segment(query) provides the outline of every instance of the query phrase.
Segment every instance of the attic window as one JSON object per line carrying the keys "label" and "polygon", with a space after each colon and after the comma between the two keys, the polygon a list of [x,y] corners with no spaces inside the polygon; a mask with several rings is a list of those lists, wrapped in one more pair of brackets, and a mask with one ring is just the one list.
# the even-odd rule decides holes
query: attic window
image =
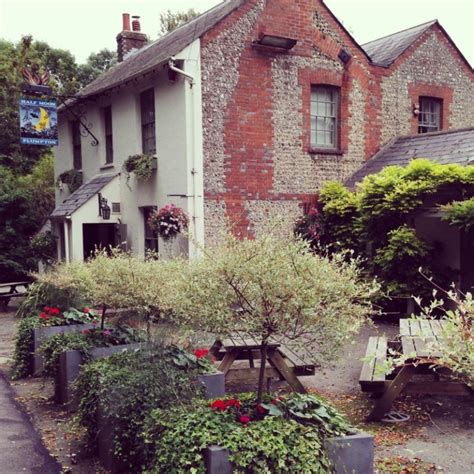
{"label": "attic window", "polygon": [[271,35],[262,34],[258,40],[254,42],[254,44],[269,47],[290,50],[297,44],[297,40],[289,38]]}
{"label": "attic window", "polygon": [[419,118],[418,133],[424,133],[435,132],[441,130],[441,122],[442,104],[442,100],[437,98],[427,97],[420,97],[419,102],[420,107],[418,116]]}

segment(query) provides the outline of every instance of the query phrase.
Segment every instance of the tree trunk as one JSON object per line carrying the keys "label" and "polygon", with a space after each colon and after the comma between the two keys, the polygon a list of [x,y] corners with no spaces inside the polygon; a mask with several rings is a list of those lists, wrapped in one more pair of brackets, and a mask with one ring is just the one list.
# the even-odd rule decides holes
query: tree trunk
{"label": "tree trunk", "polygon": [[105,325],[105,321],[106,305],[104,305],[102,306],[101,321],[101,329],[103,332]]}
{"label": "tree trunk", "polygon": [[261,350],[261,358],[258,385],[257,398],[256,403],[259,404],[262,400],[265,381],[265,372],[267,357],[267,340],[262,341]]}

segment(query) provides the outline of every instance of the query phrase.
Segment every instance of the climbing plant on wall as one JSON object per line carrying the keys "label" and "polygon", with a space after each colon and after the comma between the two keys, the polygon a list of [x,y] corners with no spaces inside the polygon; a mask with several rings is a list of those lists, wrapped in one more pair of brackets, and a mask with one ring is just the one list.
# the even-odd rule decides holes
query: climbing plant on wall
{"label": "climbing plant on wall", "polygon": [[376,174],[368,176],[352,191],[340,183],[328,183],[321,190],[317,204],[295,224],[295,232],[310,242],[314,252],[333,253],[337,251],[351,251],[364,260],[367,273],[379,277],[387,293],[394,296],[427,295],[431,292],[431,284],[417,271],[420,267],[436,280],[445,282],[453,277],[449,269],[440,267],[435,257],[441,250],[417,236],[412,224],[413,217],[425,206],[439,206],[444,213],[442,218],[464,230],[469,228],[474,222],[474,167],[464,167],[456,164],[440,165],[425,159],[413,160],[407,167],[391,166]]}

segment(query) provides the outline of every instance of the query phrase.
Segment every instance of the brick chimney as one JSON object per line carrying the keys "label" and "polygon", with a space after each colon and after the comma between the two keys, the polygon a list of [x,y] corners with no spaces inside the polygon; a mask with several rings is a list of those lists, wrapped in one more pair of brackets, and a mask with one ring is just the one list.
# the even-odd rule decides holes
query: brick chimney
{"label": "brick chimney", "polygon": [[116,37],[117,43],[117,49],[118,61],[121,62],[128,56],[131,51],[139,49],[145,45],[148,41],[148,36],[141,32],[140,21],[138,16],[133,16],[132,29],[130,27],[130,14],[124,13],[122,16],[123,23],[122,30]]}

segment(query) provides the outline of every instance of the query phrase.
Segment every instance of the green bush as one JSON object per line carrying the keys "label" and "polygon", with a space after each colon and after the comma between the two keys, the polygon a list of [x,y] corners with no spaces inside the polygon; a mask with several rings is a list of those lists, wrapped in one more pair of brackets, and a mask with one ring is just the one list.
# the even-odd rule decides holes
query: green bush
{"label": "green bush", "polygon": [[202,387],[196,381],[197,375],[202,372],[198,365],[183,365],[177,356],[180,351],[175,348],[152,347],[154,349],[130,351],[119,353],[84,366],[74,386],[80,403],[75,419],[77,423],[85,429],[89,446],[94,449],[98,430],[98,410],[99,406],[114,428],[114,445],[116,455],[136,470],[144,461],[143,423],[153,408],[169,408],[173,406],[187,406],[194,397],[202,395]]}
{"label": "green bush", "polygon": [[96,347],[107,347],[126,344],[136,343],[145,341],[146,333],[127,327],[107,327],[103,330],[99,328],[91,329],[87,329],[81,332],[76,332],[59,334],[52,337],[45,341],[41,346],[40,351],[42,352],[44,361],[43,375],[50,376],[55,376],[59,368],[59,357],[62,352],[73,350],[79,350],[88,361],[90,354],[90,350]]}
{"label": "green bush", "polygon": [[347,422],[324,401],[316,396],[295,394],[266,404],[255,406],[255,395],[240,394],[237,400],[224,400],[224,407],[227,401],[227,408],[222,408],[222,400],[217,400],[210,405],[205,402],[195,402],[192,408],[186,407],[153,410],[147,420],[145,428],[145,439],[147,446],[151,473],[176,473],[189,471],[199,473],[206,473],[202,455],[203,450],[211,445],[218,445],[228,449],[234,472],[245,473],[251,472],[262,473],[302,472],[327,474],[333,471],[323,446],[324,438],[343,435],[353,432]]}
{"label": "green bush", "polygon": [[[421,265],[425,273],[433,277],[438,285],[445,286],[447,278],[453,278],[453,270],[440,265],[436,257],[442,249],[432,249],[409,228],[410,221],[426,204],[430,206],[434,203],[442,206],[446,213],[445,219],[461,228],[468,229],[473,222],[474,168],[457,165],[446,165],[436,164],[425,159],[412,160],[406,167],[390,166],[377,173],[366,176],[354,191],[339,183],[327,183],[321,191],[318,202],[307,214],[298,220],[295,226],[295,232],[309,242],[314,251],[324,254],[342,250],[353,251],[364,263],[364,269],[372,277],[376,276],[380,279],[384,292],[394,297],[409,297],[414,293],[427,298],[431,293],[431,284],[417,272]],[[378,302],[385,307],[391,306],[387,298]]]}
{"label": "green bush", "polygon": [[33,350],[33,329],[41,327],[89,323],[97,320],[96,314],[85,307],[84,312],[71,308],[67,311],[61,312],[59,308],[55,307],[44,307],[42,311],[38,313],[38,311],[34,312],[28,317],[23,317],[18,324],[13,360],[12,378],[17,379],[31,375],[31,361]]}
{"label": "green bush", "polygon": [[79,288],[68,288],[67,290],[59,288],[47,282],[41,281],[37,281],[29,287],[28,294],[19,307],[17,311],[16,316],[22,318],[29,317],[41,310],[46,306],[55,306],[63,309],[72,308],[83,308],[87,306],[84,296]]}

